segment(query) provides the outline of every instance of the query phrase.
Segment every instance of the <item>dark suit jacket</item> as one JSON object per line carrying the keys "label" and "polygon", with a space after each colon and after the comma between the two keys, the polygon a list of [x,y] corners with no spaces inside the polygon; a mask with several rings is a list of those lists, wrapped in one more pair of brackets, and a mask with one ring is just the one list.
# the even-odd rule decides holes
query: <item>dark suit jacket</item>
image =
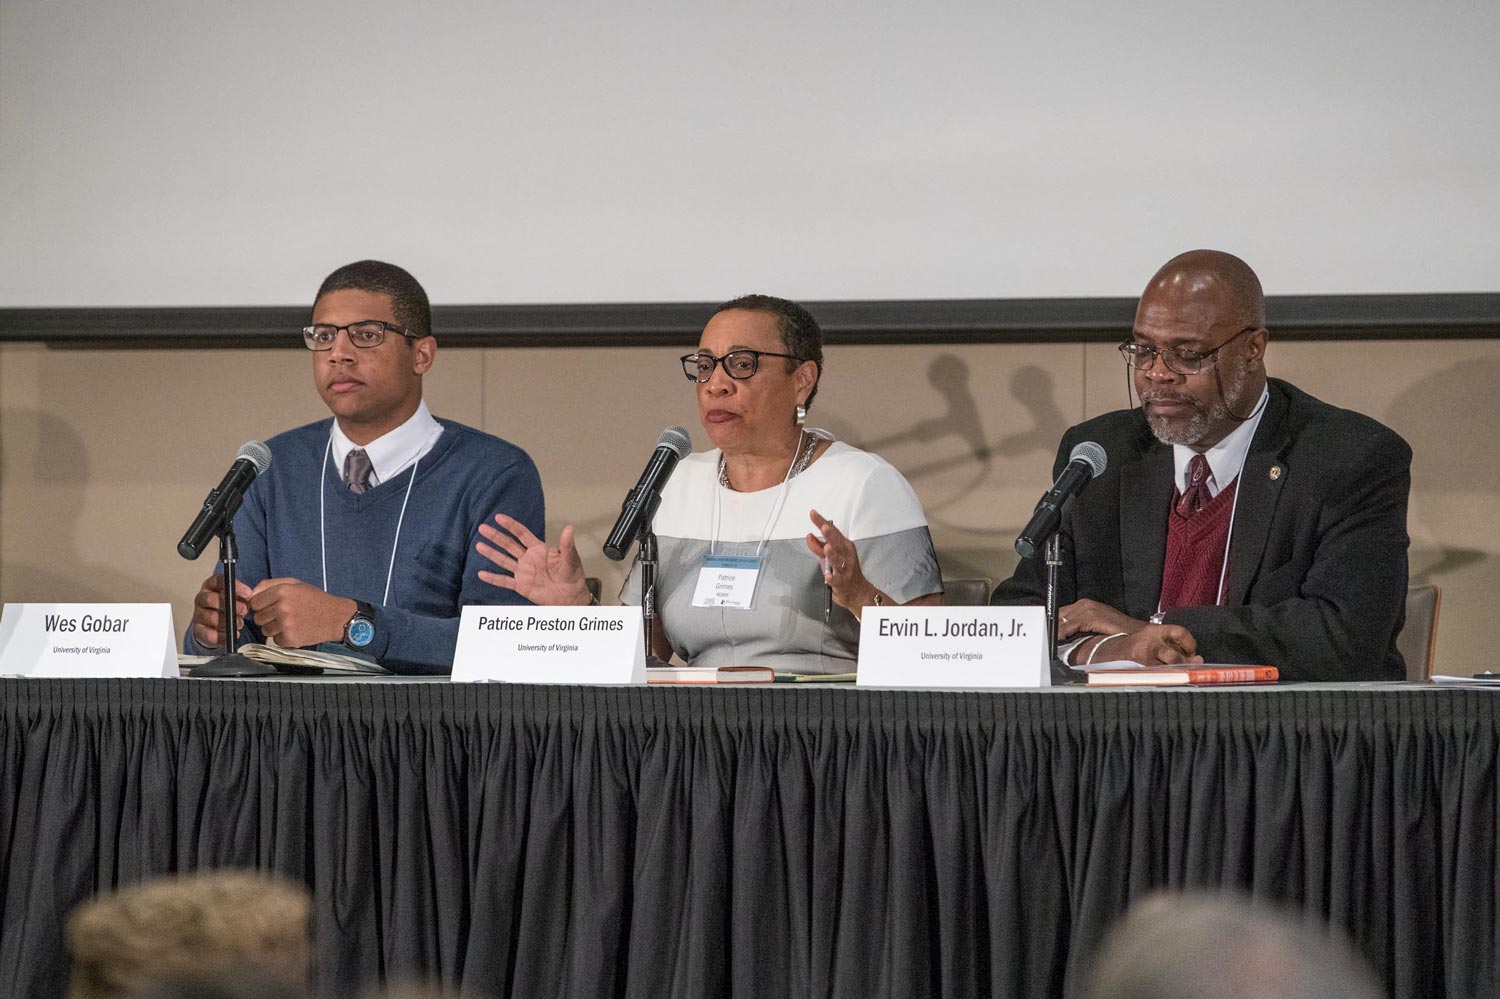
{"label": "dark suit jacket", "polygon": [[[1285,680],[1402,680],[1405,666],[1394,640],[1403,623],[1408,568],[1406,527],[1411,451],[1403,439],[1375,420],[1324,403],[1280,380],[1270,379],[1268,406],[1250,447],[1239,485],[1224,606],[1180,608],[1166,612],[1165,621],[1188,628],[1206,661],[1275,665]],[[1064,507],[1058,606],[1089,597],[1143,620],[1156,611],[1161,588],[1168,515],[1174,487],[1172,447],[1155,440],[1140,409],[1112,412],[1067,430],[1056,458],[1055,474],[1060,474],[1074,445],[1089,439],[1107,451],[1107,469]],[[1043,603],[1046,565],[1039,557],[1021,560],[1014,575],[994,590],[992,604]]]}

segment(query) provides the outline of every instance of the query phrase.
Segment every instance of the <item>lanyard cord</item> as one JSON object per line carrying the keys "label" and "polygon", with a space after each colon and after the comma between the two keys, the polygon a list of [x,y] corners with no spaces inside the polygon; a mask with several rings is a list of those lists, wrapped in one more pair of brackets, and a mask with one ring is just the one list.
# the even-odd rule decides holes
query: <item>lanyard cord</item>
{"label": "lanyard cord", "polygon": [[[806,431],[799,431],[798,446],[794,452],[772,508],[771,513],[766,522],[756,549],[756,557],[760,557],[764,551],[774,527],[784,507],[789,490],[789,482],[806,435]],[[718,555],[721,516],[721,501],[722,491],[727,487],[716,481],[714,493],[714,508],[713,529],[710,541],[709,555]]]}
{"label": "lanyard cord", "polygon": [[[1225,543],[1225,550],[1216,595],[1215,606],[1221,606],[1224,601],[1228,567],[1240,490],[1244,467],[1248,460],[1250,446],[1247,445],[1234,479],[1235,487],[1235,494],[1232,502],[1229,529]],[[1253,421],[1251,433],[1251,446],[1265,407],[1269,400],[1268,395],[1247,420]]]}
{"label": "lanyard cord", "polygon": [[[328,581],[326,549],[326,468],[331,462],[331,452],[332,438],[330,437],[320,475],[320,549],[322,569],[322,589],[328,593]],[[405,513],[418,469],[420,458],[412,460],[411,478],[404,496],[393,541],[389,566],[382,602],[382,606],[389,605],[396,556]]]}

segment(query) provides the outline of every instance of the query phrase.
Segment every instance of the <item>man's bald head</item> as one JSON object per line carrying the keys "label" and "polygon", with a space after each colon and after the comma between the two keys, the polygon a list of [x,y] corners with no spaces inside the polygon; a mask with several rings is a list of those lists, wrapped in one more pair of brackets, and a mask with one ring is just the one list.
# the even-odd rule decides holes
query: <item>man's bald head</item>
{"label": "man's bald head", "polygon": [[1157,271],[1140,297],[1131,337],[1136,349],[1132,379],[1153,434],[1164,443],[1187,446],[1202,453],[1223,439],[1251,415],[1267,382],[1263,361],[1267,340],[1261,284],[1251,268],[1237,257],[1220,251],[1194,250],[1176,256]]}
{"label": "man's bald head", "polygon": [[1246,899],[1232,896],[1159,894],[1143,900],[1109,933],[1095,958],[1084,994],[1088,999],[1213,999],[1230,996],[1240,999],[1374,999],[1383,994],[1371,970],[1345,939],[1327,925],[1273,910]]}
{"label": "man's bald head", "polygon": [[1235,326],[1265,326],[1264,297],[1261,284],[1255,272],[1240,258],[1222,251],[1199,249],[1179,254],[1162,266],[1149,282],[1141,298],[1156,297],[1198,300],[1213,299],[1226,307],[1226,318],[1232,317]]}

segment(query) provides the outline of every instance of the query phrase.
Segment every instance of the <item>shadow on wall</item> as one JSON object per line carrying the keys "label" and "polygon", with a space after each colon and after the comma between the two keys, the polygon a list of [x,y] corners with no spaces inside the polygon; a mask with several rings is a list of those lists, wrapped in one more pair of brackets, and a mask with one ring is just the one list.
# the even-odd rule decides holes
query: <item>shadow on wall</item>
{"label": "shadow on wall", "polygon": [[[921,496],[938,545],[944,573],[949,577],[986,576],[997,579],[1009,574],[1016,560],[1011,546],[1031,509],[989,510],[978,521],[973,515],[971,498],[987,481],[1024,468],[1025,474],[1050,477],[1051,463],[1062,434],[1071,423],[1058,403],[1054,377],[1047,369],[1033,365],[1020,367],[1011,374],[1008,385],[1009,398],[1025,412],[1025,419],[1007,421],[1007,433],[988,435],[981,414],[999,409],[991,399],[982,403],[975,395],[970,367],[960,355],[947,353],[932,359],[926,378],[944,408],[940,416],[917,420],[906,429],[880,437],[864,438],[857,427],[835,422],[830,428],[840,438],[889,459],[894,451],[915,446],[924,455],[942,455],[900,465],[902,472]],[[919,411],[924,408],[913,399],[910,407]]]}
{"label": "shadow on wall", "polygon": [[0,567],[0,599],[9,602],[168,602],[173,595],[148,579],[117,572],[78,540],[89,476],[89,458],[83,439],[72,426],[51,413],[22,409],[0,410],[0,480],[6,491],[4,506],[5,561]]}
{"label": "shadow on wall", "polygon": [[1440,577],[1487,562],[1480,576],[1493,586],[1500,583],[1500,563],[1494,556],[1500,545],[1495,516],[1500,498],[1500,453],[1486,443],[1500,435],[1500,361],[1485,360],[1451,366],[1415,383],[1394,400],[1386,419],[1413,447],[1413,503],[1428,534],[1450,542],[1474,539],[1473,544],[1445,543],[1435,548],[1412,548],[1411,575],[1413,583],[1442,582]]}
{"label": "shadow on wall", "polygon": [[[944,411],[940,416],[918,421],[906,430],[885,437],[868,440],[862,444],[863,448],[878,454],[894,446],[909,443],[928,443],[949,437],[956,437],[967,447],[963,460],[970,458],[982,466],[987,465],[992,450],[985,438],[979,407],[970,387],[970,371],[966,362],[955,354],[943,354],[934,359],[928,368],[927,380],[943,403]],[[921,477],[922,469],[912,469],[907,472],[908,479],[915,480]]]}
{"label": "shadow on wall", "polygon": [[1036,366],[1019,367],[1011,376],[1009,387],[1011,397],[1028,413],[1028,424],[992,440],[986,436],[979,404],[970,386],[970,370],[965,360],[949,353],[936,358],[929,367],[928,380],[946,408],[941,416],[917,421],[910,428],[884,437],[864,439],[857,429],[848,425],[830,426],[837,436],[881,456],[893,448],[910,444],[933,444],[953,437],[964,443],[964,450],[946,458],[903,468],[903,473],[919,490],[922,480],[949,468],[973,464],[976,482],[994,469],[994,458],[1020,457],[1036,452],[1051,458],[1069,422],[1056,401],[1056,389],[1051,372]]}

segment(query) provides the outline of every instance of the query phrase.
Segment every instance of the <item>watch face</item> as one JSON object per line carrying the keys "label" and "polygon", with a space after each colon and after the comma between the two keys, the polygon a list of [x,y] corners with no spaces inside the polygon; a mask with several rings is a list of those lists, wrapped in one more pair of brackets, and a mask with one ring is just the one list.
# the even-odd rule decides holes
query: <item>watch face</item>
{"label": "watch face", "polygon": [[369,645],[374,637],[374,627],[372,622],[362,617],[357,617],[349,622],[346,631],[346,640],[348,644],[356,648],[363,648]]}

